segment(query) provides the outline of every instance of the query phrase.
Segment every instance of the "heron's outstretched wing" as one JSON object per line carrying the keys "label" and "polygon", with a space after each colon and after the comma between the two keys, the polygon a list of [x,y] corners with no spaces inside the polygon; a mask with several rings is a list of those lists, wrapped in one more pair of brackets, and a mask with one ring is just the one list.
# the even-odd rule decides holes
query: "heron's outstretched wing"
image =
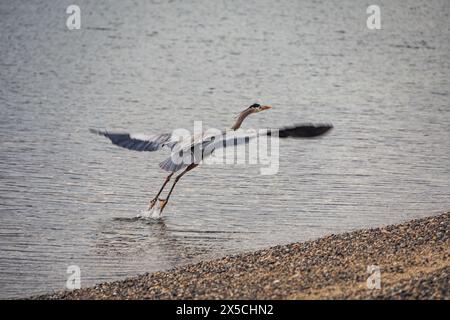
{"label": "heron's outstretched wing", "polygon": [[198,163],[205,158],[211,155],[216,149],[247,144],[254,138],[261,136],[275,136],[277,132],[280,138],[312,138],[317,137],[326,133],[334,127],[330,124],[302,124],[278,129],[263,130],[258,132],[252,131],[225,131],[217,135],[206,135],[202,136],[193,143],[179,150],[174,151],[171,156],[159,164],[161,169],[171,172],[175,172],[187,166],[192,163]]}
{"label": "heron's outstretched wing", "polygon": [[262,130],[258,132],[248,132],[243,134],[236,131],[232,131],[225,133],[222,136],[214,137],[217,138],[206,146],[213,148],[235,146],[248,143],[251,139],[262,136],[275,136],[277,132],[279,138],[312,138],[320,136],[326,133],[334,127],[330,124],[320,124],[316,125],[312,124],[300,124],[289,127],[285,127],[280,129],[274,129]]}
{"label": "heron's outstretched wing", "polygon": [[117,145],[130,150],[141,151],[155,151],[160,149],[165,146],[172,148],[175,142],[171,140],[172,134],[164,134],[152,136],[136,135],[131,134],[127,133],[114,133],[92,129],[90,129],[90,132],[96,134],[109,138],[113,144]]}

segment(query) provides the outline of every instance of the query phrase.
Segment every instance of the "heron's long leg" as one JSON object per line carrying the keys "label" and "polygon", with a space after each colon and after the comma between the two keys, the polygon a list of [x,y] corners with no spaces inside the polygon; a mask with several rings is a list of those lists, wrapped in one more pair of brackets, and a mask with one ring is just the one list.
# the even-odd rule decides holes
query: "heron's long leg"
{"label": "heron's long leg", "polygon": [[148,209],[150,210],[155,204],[159,196],[162,192],[174,173],[173,171],[172,173],[167,176],[164,183],[163,184],[161,188],[155,197],[149,202],[149,206]]}
{"label": "heron's long leg", "polygon": [[199,165],[194,163],[192,164],[191,164],[180,174],[176,177],[172,186],[166,198],[167,199],[160,199],[161,205],[161,212],[162,212],[168,201],[173,191],[175,186],[182,176],[191,170],[198,166]]}

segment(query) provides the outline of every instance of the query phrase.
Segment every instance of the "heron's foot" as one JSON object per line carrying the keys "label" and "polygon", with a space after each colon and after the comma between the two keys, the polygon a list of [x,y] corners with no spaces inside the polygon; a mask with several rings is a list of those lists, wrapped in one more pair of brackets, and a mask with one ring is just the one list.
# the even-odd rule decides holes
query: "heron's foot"
{"label": "heron's foot", "polygon": [[151,210],[155,205],[157,200],[159,199],[155,198],[153,199],[149,202],[148,209],[146,210]]}
{"label": "heron's foot", "polygon": [[161,213],[167,204],[168,202],[168,199],[158,199],[159,201],[160,207],[160,211]]}

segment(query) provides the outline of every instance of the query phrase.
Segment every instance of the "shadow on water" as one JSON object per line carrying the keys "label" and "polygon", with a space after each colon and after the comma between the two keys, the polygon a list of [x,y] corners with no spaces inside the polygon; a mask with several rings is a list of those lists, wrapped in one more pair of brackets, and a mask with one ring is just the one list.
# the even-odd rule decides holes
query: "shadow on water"
{"label": "shadow on water", "polygon": [[116,217],[112,219],[112,221],[125,222],[135,222],[141,220],[141,218],[137,217]]}

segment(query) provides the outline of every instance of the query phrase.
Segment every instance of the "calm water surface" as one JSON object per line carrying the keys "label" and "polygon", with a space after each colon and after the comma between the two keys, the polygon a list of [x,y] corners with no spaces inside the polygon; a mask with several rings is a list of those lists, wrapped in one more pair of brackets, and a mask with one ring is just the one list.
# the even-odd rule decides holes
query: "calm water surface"
{"label": "calm water surface", "polygon": [[[82,286],[273,245],[316,238],[326,234],[387,224],[446,211],[450,206],[450,106],[449,102],[450,48],[450,2],[446,0],[422,1],[378,1],[382,11],[382,30],[372,31],[366,28],[366,2],[344,0],[332,5],[327,1],[227,1],[80,1],[82,30],[67,31],[65,8],[74,1],[1,1],[0,12],[0,298],[20,297],[64,288],[69,264],[81,267]],[[204,166],[187,175],[178,186],[162,221],[147,221],[133,219],[160,187],[166,174],[157,167],[168,153],[137,153],[118,148],[88,133],[89,127],[148,133],[168,132],[175,128],[193,129],[193,122],[202,119],[205,127],[229,128],[238,112],[255,101],[273,105],[273,110],[250,117],[244,127],[275,127],[298,122],[332,122],[336,129],[323,139],[312,141],[280,141],[280,173],[272,176],[260,176],[258,166]]]}

